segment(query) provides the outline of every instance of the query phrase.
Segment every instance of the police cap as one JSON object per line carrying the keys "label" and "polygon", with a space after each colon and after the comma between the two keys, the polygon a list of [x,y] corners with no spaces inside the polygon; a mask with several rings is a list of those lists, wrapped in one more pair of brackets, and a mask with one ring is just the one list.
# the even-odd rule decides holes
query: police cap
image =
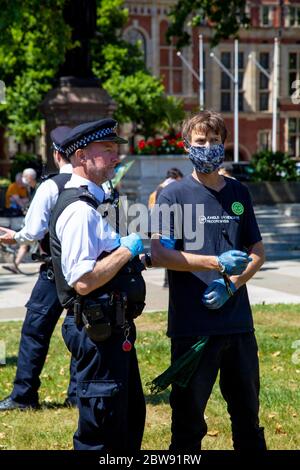
{"label": "police cap", "polygon": [[127,143],[127,141],[116,134],[118,123],[114,119],[109,118],[81,124],[73,128],[61,144],[61,146],[67,158],[69,158],[76,150],[84,147],[93,142],[115,142],[119,144]]}
{"label": "police cap", "polygon": [[71,127],[65,126],[58,126],[50,132],[50,136],[52,141],[53,148],[60,153],[64,154],[61,144],[66,138],[72,129]]}

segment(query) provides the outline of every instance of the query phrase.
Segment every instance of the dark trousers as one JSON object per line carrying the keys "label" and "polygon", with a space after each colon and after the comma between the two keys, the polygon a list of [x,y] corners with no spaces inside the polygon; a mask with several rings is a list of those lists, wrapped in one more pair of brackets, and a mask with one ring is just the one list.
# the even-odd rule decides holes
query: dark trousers
{"label": "dark trousers", "polygon": [[[16,375],[13,390],[11,394],[11,398],[19,403],[30,404],[38,404],[38,390],[40,385],[40,381],[39,377],[45,362],[49,347],[50,340],[54,329],[63,310],[59,302],[54,281],[48,280],[43,266],[37,281],[34,287],[29,300],[26,305],[27,311],[25,319],[23,324],[19,349]],[[71,375],[68,390],[68,398],[73,401],[76,400],[76,366],[72,357],[70,367]]]}
{"label": "dark trousers", "polygon": [[[128,352],[122,351],[122,344],[124,340],[123,332],[113,333],[111,337],[101,342],[93,342],[87,335],[84,329],[76,327],[73,315],[67,315],[62,328],[63,338],[68,348],[77,360],[77,396],[79,412],[78,428],[74,435],[74,446],[75,450],[126,451],[133,453],[139,450],[142,441],[145,419],[145,404],[138,366],[135,348]],[[135,330],[133,324],[129,338],[133,345],[135,338]]]}
{"label": "dark trousers", "polygon": [[[233,446],[235,450],[266,450],[263,428],[259,427],[259,368],[257,350],[257,345],[254,333],[211,336],[205,347],[200,363],[187,388],[182,388],[174,384],[170,397],[170,402],[172,410],[172,436],[170,450],[180,452],[184,451],[197,452],[201,449],[201,442],[207,431],[207,426],[204,417],[204,412],[219,370],[220,372],[220,386],[221,392],[226,402],[232,425]],[[197,337],[182,339],[172,339],[172,361],[174,361],[185,353],[191,346],[197,342]]]}

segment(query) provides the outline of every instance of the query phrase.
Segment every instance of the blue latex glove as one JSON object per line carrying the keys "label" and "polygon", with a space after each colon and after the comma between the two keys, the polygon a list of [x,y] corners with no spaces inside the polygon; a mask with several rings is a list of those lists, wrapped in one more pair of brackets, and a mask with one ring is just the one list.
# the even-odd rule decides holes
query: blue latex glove
{"label": "blue latex glove", "polygon": [[120,238],[120,246],[125,247],[132,253],[131,259],[138,255],[142,253],[144,248],[142,240],[139,235],[135,233],[131,233],[130,235]]}
{"label": "blue latex glove", "polygon": [[172,238],[167,238],[162,236],[160,239],[160,243],[164,246],[164,248],[170,249],[174,249],[175,248],[176,240]]}
{"label": "blue latex glove", "polygon": [[[217,279],[212,282],[206,289],[202,297],[202,301],[205,306],[210,309],[218,309],[224,305],[227,300],[231,297],[226,287],[224,279]],[[228,279],[232,292],[235,293],[237,289],[233,283]]]}
{"label": "blue latex glove", "polygon": [[241,251],[235,250],[231,250],[221,254],[218,258],[219,263],[221,263],[225,268],[225,274],[230,275],[238,275],[242,273],[246,269],[248,264],[252,261],[252,258],[247,255],[247,253]]}

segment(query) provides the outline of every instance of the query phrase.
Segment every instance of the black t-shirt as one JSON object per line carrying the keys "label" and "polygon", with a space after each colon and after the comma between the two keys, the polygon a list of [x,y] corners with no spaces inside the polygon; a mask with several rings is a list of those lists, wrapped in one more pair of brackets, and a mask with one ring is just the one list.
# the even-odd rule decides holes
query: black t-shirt
{"label": "black t-shirt", "polygon": [[[158,204],[161,210],[164,203],[170,206],[177,204],[181,211],[177,211],[167,224],[170,228],[170,235],[176,239],[175,249],[187,252],[205,255],[219,255],[226,251],[235,249],[245,251],[252,245],[261,240],[261,236],[254,213],[248,189],[237,181],[231,178],[225,178],[226,184],[219,192],[205,186],[189,175],[176,184],[168,186],[162,190],[158,200]],[[209,284],[214,280],[222,277],[219,272],[213,270],[194,273],[168,270],[170,291],[169,302],[168,335],[172,337],[177,337],[239,333],[253,331],[253,320],[246,285],[242,286],[220,309],[212,310],[204,306],[202,302],[202,295]],[[160,222],[160,233],[164,232],[166,226]],[[192,233],[198,234],[193,239]]]}

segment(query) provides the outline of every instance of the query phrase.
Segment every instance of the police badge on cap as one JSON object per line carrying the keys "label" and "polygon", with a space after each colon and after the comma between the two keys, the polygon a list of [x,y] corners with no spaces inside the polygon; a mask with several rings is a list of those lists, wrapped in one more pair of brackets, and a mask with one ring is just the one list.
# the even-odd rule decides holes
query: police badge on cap
{"label": "police badge on cap", "polygon": [[84,147],[93,142],[115,142],[119,144],[127,143],[127,141],[116,134],[118,124],[116,120],[108,118],[110,119],[104,119],[97,121],[85,123],[75,127],[71,130],[65,139],[61,144],[61,146],[67,158],[69,158],[76,150]]}

